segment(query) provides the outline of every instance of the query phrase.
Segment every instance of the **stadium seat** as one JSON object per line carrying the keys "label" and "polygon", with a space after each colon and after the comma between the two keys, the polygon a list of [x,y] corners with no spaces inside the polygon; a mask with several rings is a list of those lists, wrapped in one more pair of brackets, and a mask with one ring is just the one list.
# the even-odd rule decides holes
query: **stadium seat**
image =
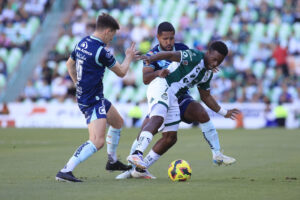
{"label": "stadium seat", "polygon": [[22,51],[18,48],[14,48],[10,50],[7,60],[7,70],[8,74],[11,74],[14,70],[20,61],[22,57]]}
{"label": "stadium seat", "polygon": [[0,73],[0,91],[3,89],[6,83],[6,79],[5,75]]}
{"label": "stadium seat", "polygon": [[0,48],[0,57],[6,62],[8,55],[8,50],[5,48]]}
{"label": "stadium seat", "polygon": [[265,67],[266,67],[264,63],[260,61],[257,61],[259,62],[255,62],[252,66],[251,64],[252,68],[252,72],[253,72],[257,79],[261,79],[264,73],[265,69]]}

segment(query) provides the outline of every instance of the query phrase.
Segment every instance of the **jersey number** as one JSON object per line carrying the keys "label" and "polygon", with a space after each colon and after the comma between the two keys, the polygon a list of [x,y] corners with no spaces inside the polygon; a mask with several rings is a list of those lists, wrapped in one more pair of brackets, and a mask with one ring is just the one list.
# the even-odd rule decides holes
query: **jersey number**
{"label": "jersey number", "polygon": [[82,77],[82,68],[83,60],[77,59],[76,60],[76,67],[77,77],[77,81],[80,81]]}

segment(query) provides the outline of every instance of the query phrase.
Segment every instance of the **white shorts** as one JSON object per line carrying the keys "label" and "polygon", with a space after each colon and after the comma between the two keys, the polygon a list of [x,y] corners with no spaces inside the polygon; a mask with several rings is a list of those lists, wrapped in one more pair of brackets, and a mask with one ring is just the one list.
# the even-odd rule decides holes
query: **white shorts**
{"label": "white shorts", "polygon": [[[147,96],[150,119],[152,115],[153,116],[151,113],[154,106],[154,105],[159,104],[165,105],[167,109],[167,113],[161,113],[161,115],[158,115],[164,117],[164,127],[163,132],[164,130],[173,131],[177,131],[180,121],[180,111],[179,107],[178,100],[174,93],[171,92],[167,83],[165,79],[164,78],[160,78],[158,77],[153,80],[149,85],[147,91]],[[171,128],[172,130],[169,129]]]}

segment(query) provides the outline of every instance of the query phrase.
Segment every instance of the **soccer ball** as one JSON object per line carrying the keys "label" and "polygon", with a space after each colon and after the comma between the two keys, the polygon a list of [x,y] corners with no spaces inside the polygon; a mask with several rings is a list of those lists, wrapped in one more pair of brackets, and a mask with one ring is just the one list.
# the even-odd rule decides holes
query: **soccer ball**
{"label": "soccer ball", "polygon": [[169,166],[168,170],[168,174],[169,178],[173,181],[185,181],[190,179],[191,177],[192,170],[190,165],[187,161],[183,160],[174,160]]}

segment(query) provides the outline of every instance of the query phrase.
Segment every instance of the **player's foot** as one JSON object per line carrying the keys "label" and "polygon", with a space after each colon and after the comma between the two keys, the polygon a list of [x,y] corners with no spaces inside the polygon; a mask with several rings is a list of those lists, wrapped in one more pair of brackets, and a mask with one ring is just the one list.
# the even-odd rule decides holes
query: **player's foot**
{"label": "player's foot", "polygon": [[109,160],[106,165],[106,170],[113,171],[126,171],[131,169],[133,167],[130,165],[126,165],[121,162],[119,160],[114,163],[110,163]]}
{"label": "player's foot", "polygon": [[133,170],[134,169],[129,169],[131,170],[128,170],[122,173],[115,177],[115,179],[127,179],[132,178],[131,173]]}
{"label": "player's foot", "polygon": [[63,172],[59,171],[56,176],[55,178],[57,181],[70,182],[81,182],[83,181],[79,179],[74,176],[71,171],[69,172]]}
{"label": "player's foot", "polygon": [[213,158],[213,163],[220,166],[220,165],[224,164],[225,165],[230,165],[236,162],[236,159],[232,157],[227,156],[221,153],[214,155]]}
{"label": "player's foot", "polygon": [[149,179],[156,179],[156,177],[151,174],[147,169],[142,169],[136,168],[131,171],[131,176],[134,178]]}
{"label": "player's foot", "polygon": [[146,169],[146,164],[143,160],[143,158],[142,154],[131,154],[133,155],[129,155],[127,158],[128,162],[132,163],[131,164],[136,166],[141,169]]}

